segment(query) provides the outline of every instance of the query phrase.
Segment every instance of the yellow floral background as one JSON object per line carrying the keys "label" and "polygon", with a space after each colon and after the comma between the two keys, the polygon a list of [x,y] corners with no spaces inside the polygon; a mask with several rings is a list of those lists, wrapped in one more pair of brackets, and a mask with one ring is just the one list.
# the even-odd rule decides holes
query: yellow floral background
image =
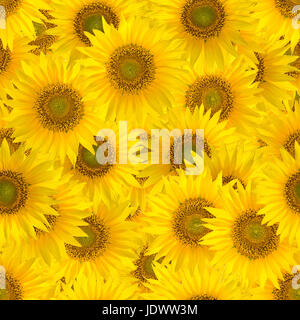
{"label": "yellow floral background", "polygon": [[[15,299],[176,300],[300,299],[300,156],[300,39],[297,27],[297,0],[71,0],[0,0],[0,121],[0,271],[6,287],[0,285],[0,299]],[[135,166],[128,161],[120,146],[132,147],[127,137],[117,135],[116,164],[99,164],[96,159],[97,148],[107,141],[96,141],[99,129],[108,128],[118,133],[120,121],[127,121],[128,131],[141,127],[150,138],[152,129],[193,129],[193,147],[196,129],[204,129],[204,172],[199,175],[186,175],[187,162],[178,165],[174,159],[174,140],[171,139],[170,164],[141,163]],[[141,150],[151,150],[150,140],[139,137]]]}

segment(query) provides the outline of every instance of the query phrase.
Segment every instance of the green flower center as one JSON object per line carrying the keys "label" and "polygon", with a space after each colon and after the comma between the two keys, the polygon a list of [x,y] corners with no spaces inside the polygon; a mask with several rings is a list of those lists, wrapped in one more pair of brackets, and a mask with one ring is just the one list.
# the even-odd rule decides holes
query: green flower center
{"label": "green flower center", "polygon": [[194,24],[199,27],[207,27],[212,25],[216,20],[217,15],[215,10],[211,7],[207,6],[202,6],[204,7],[197,7],[191,11],[191,19]]}
{"label": "green flower center", "polygon": [[104,221],[95,215],[91,216],[83,220],[88,223],[88,226],[82,226],[81,229],[86,233],[87,237],[74,237],[79,242],[81,246],[74,246],[69,244],[65,244],[66,251],[69,256],[74,259],[78,260],[82,262],[87,261],[93,261],[103,254],[110,242],[110,231],[108,227],[104,223]]}
{"label": "green flower center", "polygon": [[100,14],[95,14],[88,16],[84,19],[83,23],[83,27],[84,31],[86,31],[92,34],[94,34],[93,30],[95,29],[103,32],[104,31],[103,26],[103,20],[102,22],[103,16]]}
{"label": "green flower center", "polygon": [[295,192],[297,201],[300,202],[300,181],[295,187]]}
{"label": "green flower center", "polygon": [[15,185],[11,182],[6,180],[1,180],[0,183],[0,203],[5,206],[10,206],[16,201],[17,197],[17,189]]}
{"label": "green flower center", "polygon": [[202,235],[207,228],[206,229],[203,225],[203,222],[200,215],[195,214],[187,217],[186,218],[186,230],[190,235],[199,236],[197,235]]}
{"label": "green flower center", "polygon": [[192,198],[190,199],[186,199],[185,202],[181,203],[174,214],[173,227],[174,234],[181,243],[190,247],[201,246],[200,241],[210,230],[203,225],[203,218],[213,218],[213,215],[208,212],[204,207],[212,207],[212,203],[211,203],[204,199],[198,198]]}
{"label": "green flower center", "polygon": [[155,274],[153,270],[153,261],[155,257],[155,254],[152,255],[144,256],[143,263],[143,267],[144,273],[148,279],[149,278],[155,279],[156,278]]}
{"label": "green flower center", "polygon": [[57,96],[52,98],[51,98],[49,102],[49,108],[55,117],[60,118],[64,117],[68,114],[70,109],[69,104],[69,102],[67,98],[62,96]]}
{"label": "green flower center", "polygon": [[[99,168],[100,166],[101,165],[97,162],[96,155],[92,153],[88,150],[84,148],[82,150],[82,158],[85,163],[91,168]],[[97,148],[95,147],[94,147],[95,149]]]}
{"label": "green flower center", "polygon": [[90,247],[96,242],[96,238],[97,236],[95,232],[88,226],[81,226],[80,228],[86,233],[87,237],[76,237],[76,239],[81,245],[81,246],[86,248]]}
{"label": "green flower center", "polygon": [[118,16],[114,9],[107,5],[101,1],[94,2],[83,6],[76,15],[73,21],[74,30],[76,34],[83,44],[88,45],[86,46],[91,46],[91,42],[84,32],[88,32],[94,35],[93,29],[94,30],[96,29],[104,32],[103,25],[103,18],[107,24],[111,25],[118,29],[119,23],[120,21]]}
{"label": "green flower center", "polygon": [[209,89],[204,97],[204,105],[206,109],[212,109],[219,108],[222,106],[222,102],[223,102],[222,96],[218,90],[214,89]]}
{"label": "green flower center", "polygon": [[279,236],[277,235],[277,231],[278,225],[269,226],[262,224],[263,216],[258,216],[254,210],[248,210],[240,215],[235,222],[233,227],[232,234],[233,246],[237,249],[238,253],[252,260],[264,258],[271,254],[273,252],[277,250],[279,243]]}
{"label": "green flower center", "polygon": [[249,238],[255,241],[260,241],[264,239],[265,233],[265,227],[262,225],[256,222],[252,223],[250,223],[248,227],[248,234]]}
{"label": "green flower center", "polygon": [[125,61],[121,63],[120,68],[121,75],[127,80],[133,80],[137,78],[140,75],[141,67],[139,63],[133,59],[126,59]]}

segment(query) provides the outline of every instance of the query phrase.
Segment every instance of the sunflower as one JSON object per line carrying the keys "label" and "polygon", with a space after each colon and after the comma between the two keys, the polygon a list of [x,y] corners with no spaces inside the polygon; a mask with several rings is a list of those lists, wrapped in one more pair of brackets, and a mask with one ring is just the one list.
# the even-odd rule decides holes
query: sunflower
{"label": "sunflower", "polygon": [[120,27],[121,19],[122,15],[126,18],[134,15],[134,13],[140,5],[131,0],[86,0],[64,1],[63,3],[59,0],[52,0],[53,11],[52,14],[54,18],[54,21],[57,26],[56,28],[51,30],[50,34],[58,37],[58,40],[55,46],[55,49],[62,51],[68,50],[69,51],[76,49],[78,47],[82,47],[91,46],[91,42],[86,33],[94,34],[94,30],[99,30],[104,33],[103,20],[104,20],[113,27],[117,29]]}
{"label": "sunflower", "polygon": [[15,247],[10,247],[2,254],[0,254],[0,262],[1,270],[4,270],[5,274],[5,289],[0,288],[0,300],[37,300],[48,299],[53,289],[51,281],[52,278],[46,270],[41,268],[34,259],[26,260],[22,261],[19,256],[15,256]]}
{"label": "sunflower", "polygon": [[252,184],[248,183],[246,190],[239,182],[237,185],[237,192],[233,189],[228,188],[220,196],[222,200],[223,209],[213,208],[207,208],[208,212],[216,217],[212,219],[205,219],[205,228],[211,231],[204,236],[202,244],[208,246],[215,254],[212,263],[219,267],[224,267],[227,273],[234,273],[240,276],[242,286],[250,286],[257,282],[263,286],[268,278],[274,285],[278,286],[278,278],[281,279],[284,271],[290,270],[291,266],[294,262],[293,254],[294,252],[292,247],[278,235],[278,225],[270,226],[264,223],[264,218],[262,215],[262,211]]}
{"label": "sunflower", "polygon": [[295,144],[296,140],[300,145],[300,106],[299,101],[295,100],[294,102],[284,103],[285,109],[284,111],[278,110],[274,110],[272,114],[267,118],[265,119],[263,124],[258,130],[260,138],[268,145],[268,153],[276,157],[280,157],[280,149],[283,148],[287,151],[293,156],[295,156]]}
{"label": "sunflower", "polygon": [[192,271],[188,268],[177,271],[171,266],[167,268],[163,266],[156,264],[155,268],[155,272],[157,276],[157,280],[150,280],[150,282],[147,286],[151,293],[144,294],[145,299],[150,300],[238,300],[242,298],[241,290],[238,288],[238,284],[232,276],[226,275],[207,262]]}
{"label": "sunflower", "polygon": [[253,126],[256,123],[258,115],[254,108],[256,104],[255,95],[259,94],[253,84],[255,77],[255,72],[245,72],[249,66],[240,58],[232,58],[228,54],[224,56],[228,62],[228,66],[223,70],[217,67],[208,67],[205,60],[201,59],[195,64],[194,69],[187,72],[179,94],[176,95],[176,106],[183,108],[187,108],[193,111],[198,106],[204,105],[205,111],[211,110],[211,116],[220,111],[220,121],[228,120],[228,126],[245,127]]}
{"label": "sunflower", "polygon": [[[262,154],[257,151],[259,150],[247,150],[247,146],[246,143],[240,142],[228,147],[225,146],[211,159],[208,158],[206,164],[209,168],[212,174],[213,179],[216,179],[220,172],[222,172],[222,179],[224,185],[234,180],[238,180],[245,188],[249,181],[258,181],[260,172],[259,170],[262,165],[261,158],[262,160]],[[233,186],[236,188],[236,185]]]}
{"label": "sunflower", "polygon": [[73,237],[77,241],[77,245],[65,243],[65,257],[59,267],[58,273],[65,277],[67,282],[72,280],[81,273],[88,275],[93,273],[101,275],[105,277],[115,271],[123,268],[128,263],[129,259],[133,254],[130,244],[134,239],[133,237],[132,226],[129,222],[125,221],[131,212],[127,202],[119,202],[111,202],[110,208],[101,203],[97,211],[82,220],[88,224],[80,228],[87,235]]}
{"label": "sunflower", "polygon": [[23,68],[18,74],[18,78],[16,81],[17,90],[12,91],[10,95],[14,97],[14,104],[19,107],[14,108],[8,121],[8,125],[15,128],[14,136],[16,137],[15,142],[21,142],[26,141],[26,145],[34,150],[39,150],[40,153],[47,154],[50,159],[60,159],[61,163],[67,156],[73,164],[76,162],[78,150],[80,144],[92,151],[93,137],[97,132],[101,123],[98,115],[94,111],[96,100],[91,97],[90,90],[84,78],[82,78],[79,64],[72,68],[67,68],[68,61],[64,60],[61,56],[52,55],[46,58],[43,54],[39,57],[32,55],[32,59],[27,64],[23,64]]}
{"label": "sunflower", "polygon": [[257,71],[254,83],[260,90],[256,97],[259,98],[265,103],[268,108],[274,106],[282,109],[282,101],[290,100],[294,98],[295,91],[297,87],[292,83],[293,79],[291,72],[297,71],[297,68],[291,65],[297,58],[297,56],[286,55],[289,48],[289,43],[285,40],[279,40],[273,37],[265,39],[263,38],[259,41],[257,51],[253,53],[249,56],[252,62],[252,69]]}
{"label": "sunflower", "polygon": [[[108,205],[109,205],[111,200],[116,201],[120,196],[120,194],[129,193],[132,186],[138,187],[138,183],[135,177],[137,175],[137,171],[134,166],[128,163],[126,164],[121,163],[123,158],[127,160],[127,148],[123,148],[126,144],[127,135],[123,136],[117,136],[115,143],[111,140],[106,140],[106,137],[102,137],[104,141],[94,141],[101,136],[99,132],[96,139],[92,136],[94,140],[92,151],[89,150],[80,144],[74,165],[67,158],[64,165],[64,174],[71,174],[71,181],[73,184],[82,183],[86,185],[87,196],[93,201],[96,207],[102,201]],[[98,152],[101,148],[105,148],[104,154],[107,156],[107,163],[103,164],[99,163]],[[106,123],[105,127],[109,127],[113,132],[117,132],[117,125]]]}
{"label": "sunflower", "polygon": [[275,159],[267,165],[265,172],[265,181],[262,182],[259,187],[259,193],[261,196],[261,203],[265,206],[260,213],[265,215],[264,222],[268,222],[269,225],[279,224],[278,231],[282,238],[287,238],[292,245],[296,240],[298,247],[300,244],[300,236],[298,231],[300,224],[300,148],[297,142],[295,144],[295,157],[292,157],[289,152],[282,148],[281,153],[282,159]]}
{"label": "sunflower", "polygon": [[[236,142],[237,137],[234,133],[236,128],[227,128],[227,120],[220,122],[220,115],[221,111],[219,111],[213,115],[211,115],[211,110],[206,111],[203,105],[199,108],[195,108],[193,112],[188,109],[184,109],[180,108],[176,109],[170,109],[167,115],[167,121],[164,125],[170,132],[175,129],[179,129],[182,134],[183,147],[184,145],[184,129],[192,129],[192,149],[195,150],[197,145],[199,146],[196,135],[198,129],[204,129],[204,163],[206,158],[213,158],[216,153],[221,149],[223,145],[229,145]],[[176,164],[175,157],[176,138],[171,136],[170,139],[170,164],[152,164],[145,166],[139,174],[139,178],[147,178],[144,184],[144,188],[157,184],[154,191],[158,191],[161,186],[163,176],[176,175],[178,169],[186,170],[191,167],[187,162],[188,158],[184,153],[183,164]],[[199,155],[202,157],[201,150]],[[149,146],[151,153],[151,147]]]}
{"label": "sunflower", "polygon": [[[148,250],[149,246],[153,241],[155,237],[153,235],[146,233],[140,234],[136,237],[136,241],[131,243],[131,248],[133,248],[134,255],[130,260],[126,267],[120,273],[120,277],[129,283],[135,286],[136,299],[141,299],[144,292],[148,292],[148,288],[146,286],[149,282],[150,279],[157,279],[154,270],[154,261],[157,254],[148,254]],[[138,231],[139,226],[135,229]],[[134,222],[130,222],[132,223],[137,224]]]}
{"label": "sunflower", "polygon": [[200,176],[186,176],[182,171],[178,175],[165,180],[164,192],[150,198],[149,209],[144,215],[144,231],[157,236],[149,246],[148,250],[148,254],[156,254],[155,260],[165,257],[162,263],[167,264],[170,260],[177,268],[184,267],[193,268],[204,260],[210,258],[210,253],[207,247],[201,243],[202,237],[211,231],[203,225],[203,218],[213,218],[213,215],[209,213],[208,208],[214,207],[219,208],[221,205],[218,194],[221,187],[222,189],[222,180],[220,176],[213,182],[209,171],[205,171]]}
{"label": "sunflower", "polygon": [[12,89],[15,79],[16,73],[21,67],[21,62],[27,60],[30,56],[29,52],[29,47],[27,44],[28,41],[22,37],[15,37],[13,49],[11,49],[0,40],[0,97],[8,106],[11,102],[7,96],[8,91]]}
{"label": "sunflower", "polygon": [[267,281],[266,285],[263,287],[259,287],[252,289],[253,299],[258,300],[300,300],[300,289],[294,289],[293,286],[293,279],[294,279],[296,275],[291,273],[284,273],[283,275],[283,279],[278,279],[279,286],[278,288],[273,285],[270,281]]}
{"label": "sunflower", "polygon": [[51,8],[49,5],[47,0],[35,0],[34,2],[30,0],[0,0],[0,6],[4,7],[5,12],[6,24],[5,28],[3,29],[0,28],[0,38],[2,41],[4,48],[8,46],[10,50],[14,48],[14,40],[18,37],[24,37],[33,38],[34,34],[34,26],[33,22],[41,23],[44,16],[40,10],[41,9],[46,10],[50,10]]}
{"label": "sunflower", "polygon": [[111,275],[107,278],[94,274],[88,275],[84,274],[80,274],[72,284],[72,285],[67,287],[62,294],[58,296],[58,299],[77,300],[131,300],[135,298],[135,287],[122,279],[117,275]]}
{"label": "sunflower", "polygon": [[224,54],[227,52],[234,56],[237,56],[236,50],[233,43],[238,43],[246,45],[241,36],[240,30],[248,30],[251,25],[251,17],[250,12],[252,2],[241,0],[176,0],[172,1],[164,0],[152,0],[152,2],[161,5],[155,13],[158,19],[170,29],[174,33],[173,37],[180,40],[193,65],[199,57],[211,68],[216,63],[220,68],[224,68]]}
{"label": "sunflower", "polygon": [[87,58],[85,62],[86,71],[89,76],[89,83],[98,94],[98,100],[101,106],[99,112],[108,118],[127,119],[128,115],[135,114],[138,119],[144,114],[157,115],[165,110],[167,106],[171,106],[174,94],[179,85],[184,62],[181,58],[181,51],[169,34],[149,27],[146,22],[136,19],[121,22],[118,30],[103,21],[104,33],[94,29],[95,36],[87,35],[92,43],[92,47],[80,48]]}
{"label": "sunflower", "polygon": [[35,233],[34,228],[45,229],[44,224],[49,227],[46,215],[52,217],[58,214],[51,206],[54,203],[51,197],[55,192],[57,185],[58,171],[52,169],[52,164],[44,160],[40,160],[37,154],[33,152],[28,156],[25,155],[23,147],[19,147],[14,153],[10,154],[9,146],[5,138],[0,148],[0,239],[12,239],[17,240],[28,236],[35,237]]}
{"label": "sunflower", "polygon": [[42,229],[35,227],[34,230],[36,235],[35,238],[29,239],[26,244],[22,247],[22,254],[26,257],[42,257],[47,264],[50,265],[53,258],[60,261],[64,255],[65,249],[65,244],[78,245],[78,243],[73,237],[83,237],[87,234],[82,230],[89,224],[83,221],[83,219],[91,215],[90,208],[90,203],[82,197],[84,184],[70,184],[70,177],[64,176],[64,182],[60,184],[53,196],[55,203],[52,208],[57,211],[57,215],[45,215],[48,225],[44,225]]}
{"label": "sunflower", "polygon": [[300,2],[296,0],[265,0],[263,1],[258,1],[253,9],[254,9],[254,14],[258,21],[258,25],[259,29],[272,35],[276,34],[277,38],[284,37],[286,40],[291,42],[291,47],[294,48],[299,40],[299,30],[293,28],[292,24],[292,20],[296,17],[298,12],[292,9]]}

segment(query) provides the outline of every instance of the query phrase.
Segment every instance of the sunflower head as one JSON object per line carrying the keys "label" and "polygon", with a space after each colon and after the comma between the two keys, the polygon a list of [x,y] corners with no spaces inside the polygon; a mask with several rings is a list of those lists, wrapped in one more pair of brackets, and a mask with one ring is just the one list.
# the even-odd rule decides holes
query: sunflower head
{"label": "sunflower head", "polygon": [[221,1],[217,0],[187,0],[184,5],[182,9],[181,16],[181,22],[186,32],[197,39],[202,39],[206,40],[212,38],[217,37],[221,31],[224,25],[226,15],[224,7]]}

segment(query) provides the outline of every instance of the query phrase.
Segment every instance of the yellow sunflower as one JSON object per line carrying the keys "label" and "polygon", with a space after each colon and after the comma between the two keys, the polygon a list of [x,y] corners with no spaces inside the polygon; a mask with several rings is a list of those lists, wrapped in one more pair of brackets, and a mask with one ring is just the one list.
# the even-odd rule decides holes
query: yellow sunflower
{"label": "yellow sunflower", "polygon": [[121,270],[133,254],[130,244],[134,239],[132,230],[132,226],[129,222],[125,221],[130,214],[130,209],[127,202],[119,202],[113,201],[109,208],[103,204],[99,205],[98,210],[88,217],[82,220],[87,224],[81,228],[86,235],[73,237],[78,243],[77,245],[69,244],[65,244],[65,251],[64,258],[59,266],[58,274],[65,277],[67,282],[74,279],[78,274],[83,273],[87,275],[94,273],[99,274],[105,277],[117,270]]}
{"label": "yellow sunflower", "polygon": [[180,82],[184,62],[181,58],[181,51],[168,33],[164,32],[160,29],[149,28],[146,22],[136,19],[121,22],[118,30],[103,21],[104,33],[94,29],[95,36],[87,35],[93,46],[79,49],[84,53],[86,58],[92,58],[85,60],[86,74],[90,77],[88,82],[98,94],[98,101],[102,108],[97,111],[108,118],[122,120],[127,119],[128,115],[135,114],[138,120],[144,114],[150,113],[155,115],[164,111],[166,107],[170,106]]}
{"label": "yellow sunflower", "polygon": [[228,120],[228,126],[232,126],[248,128],[250,126],[255,124],[258,116],[255,110],[257,90],[254,85],[255,72],[245,72],[249,66],[240,58],[233,58],[226,54],[225,57],[228,62],[227,67],[223,70],[217,67],[208,67],[205,60],[201,59],[195,64],[194,69],[186,73],[180,92],[176,97],[176,106],[183,108],[188,108],[192,111],[198,106],[204,105],[205,112],[211,109],[211,116],[220,111],[220,121]]}
{"label": "yellow sunflower", "polygon": [[157,277],[157,280],[150,280],[150,283],[146,285],[151,292],[143,295],[146,300],[238,300],[242,298],[241,290],[238,288],[238,284],[232,276],[225,275],[207,262],[191,271],[190,269],[183,269],[176,272],[172,266],[167,267],[156,264],[155,267],[155,273]]}
{"label": "yellow sunflower", "polygon": [[[133,248],[134,256],[129,260],[131,260],[124,269],[120,273],[121,278],[135,286],[136,298],[138,299],[142,298],[142,294],[148,291],[147,287],[145,285],[149,283],[149,279],[157,279],[154,270],[154,261],[157,254],[148,254],[148,250],[149,246],[153,241],[155,237],[147,233],[145,234],[140,234],[136,237],[136,241],[131,243],[131,247]],[[135,231],[138,232],[138,226]],[[134,221],[130,223],[135,223]]]}
{"label": "yellow sunflower", "polygon": [[79,274],[71,286],[66,287],[64,291],[58,297],[58,299],[77,300],[130,300],[135,299],[135,287],[131,284],[127,282],[122,279],[116,274],[105,278],[95,274],[88,275],[84,274]]}
{"label": "yellow sunflower", "polygon": [[249,181],[257,181],[260,177],[260,169],[262,165],[262,154],[257,151],[259,150],[247,150],[247,146],[246,143],[241,142],[235,144],[231,146],[225,146],[211,159],[207,158],[206,164],[210,170],[212,174],[213,179],[216,179],[218,175],[222,172],[222,179],[224,185],[234,180],[238,180],[245,188]]}
{"label": "yellow sunflower", "polygon": [[165,185],[164,192],[150,198],[149,209],[144,215],[144,231],[157,236],[149,246],[148,251],[148,255],[156,254],[155,260],[165,257],[162,263],[167,264],[170,260],[177,268],[184,267],[193,268],[211,256],[207,246],[201,244],[202,239],[210,230],[203,226],[203,218],[213,218],[213,215],[209,213],[208,208],[221,208],[221,203],[219,197],[219,189],[222,188],[222,180],[220,176],[213,182],[210,172],[206,171],[198,176],[187,176],[180,171],[179,176],[171,177],[165,180]]}
{"label": "yellow sunflower", "polygon": [[15,79],[16,73],[21,67],[21,62],[27,60],[30,56],[29,52],[29,47],[27,44],[28,41],[23,37],[15,37],[13,44],[14,44],[13,49],[9,49],[7,45],[6,47],[0,39],[0,98],[8,105],[12,102],[7,97],[8,91],[12,89]]}
{"label": "yellow sunflower", "polygon": [[[135,177],[138,172],[134,166],[130,164],[129,160],[127,158],[127,148],[123,148],[127,142],[127,135],[117,135],[115,143],[111,140],[107,140],[101,141],[96,141],[92,134],[93,142],[92,152],[80,144],[76,157],[76,161],[73,165],[69,159],[65,160],[64,169],[64,173],[71,175],[72,184],[85,183],[86,193],[89,199],[93,201],[96,208],[101,201],[102,201],[109,206],[111,200],[116,201],[120,196],[120,194],[126,194],[130,192],[132,186],[138,187],[138,183]],[[103,153],[107,155],[107,163],[103,164],[99,163],[97,156],[99,148],[105,148]],[[110,128],[113,132],[117,134],[118,127],[115,125],[106,123],[104,128]],[[127,159],[127,164],[120,163],[122,159]],[[96,136],[101,137],[100,133]]]}
{"label": "yellow sunflower", "polygon": [[260,90],[256,97],[259,98],[267,105],[267,111],[272,105],[282,109],[282,101],[290,100],[294,98],[295,91],[297,87],[292,83],[293,79],[290,73],[298,70],[291,65],[298,57],[285,54],[289,48],[289,43],[285,40],[279,40],[274,37],[263,38],[259,41],[257,51],[253,53],[249,56],[253,64],[251,69],[256,70],[256,76],[254,82]]}
{"label": "yellow sunflower", "polygon": [[5,16],[6,24],[4,29],[0,28],[0,38],[2,42],[5,49],[7,46],[11,49],[15,46],[14,41],[16,37],[25,36],[30,38],[34,38],[34,28],[33,21],[40,23],[44,17],[40,9],[47,10],[52,9],[49,5],[47,0],[37,0],[33,1],[29,0],[0,0],[0,6],[3,6],[5,11]]}
{"label": "yellow sunflower", "polygon": [[277,38],[284,37],[286,40],[291,42],[292,49],[294,48],[299,40],[299,30],[293,27],[292,20],[297,16],[298,12],[296,9],[293,13],[293,9],[296,5],[300,5],[298,0],[265,0],[263,1],[258,1],[253,9],[254,9],[254,14],[258,21],[258,26],[262,31],[267,32],[271,35],[276,34]]}
{"label": "yellow sunflower", "polygon": [[52,279],[48,272],[42,268],[32,259],[22,261],[15,253],[14,247],[11,247],[2,254],[0,254],[0,261],[1,271],[5,273],[5,289],[1,288],[0,291],[0,300],[41,300],[50,298],[53,290]]}
{"label": "yellow sunflower", "polygon": [[22,248],[22,254],[26,257],[42,257],[49,266],[53,258],[60,261],[64,255],[65,249],[65,244],[78,245],[78,243],[73,237],[82,237],[86,236],[83,228],[89,224],[81,219],[84,219],[91,215],[90,206],[91,205],[83,196],[83,184],[70,184],[70,176],[65,176],[53,196],[54,202],[53,209],[57,211],[57,215],[45,215],[48,225],[43,225],[43,229],[35,227],[34,230],[36,234],[34,238],[28,239],[27,243]]}
{"label": "yellow sunflower", "polygon": [[269,163],[265,170],[265,180],[259,185],[260,202],[265,206],[260,212],[265,215],[263,222],[268,222],[269,225],[279,224],[278,229],[278,233],[283,238],[287,238],[292,245],[296,240],[298,247],[300,244],[300,237],[299,233],[300,219],[300,146],[296,141],[295,145],[295,157],[292,157],[289,152],[282,148],[281,151],[281,159],[273,159],[273,161]]}
{"label": "yellow sunflower", "polygon": [[[206,111],[203,105],[199,108],[195,108],[193,112],[188,109],[179,108],[174,109],[170,109],[167,115],[167,119],[162,128],[167,128],[171,134],[173,129],[179,129],[183,135],[185,129],[191,129],[193,134],[192,139],[192,147],[194,151],[197,144],[196,130],[200,129],[204,129],[204,165],[207,158],[213,158],[216,153],[221,149],[223,145],[230,145],[236,142],[237,137],[234,133],[236,128],[227,128],[227,120],[220,122],[220,110],[213,115],[211,115],[211,110]],[[139,174],[139,178],[146,179],[143,185],[145,188],[150,186],[156,184],[154,191],[155,193],[161,189],[162,181],[162,177],[170,175],[176,175],[178,169],[186,170],[190,166],[186,160],[188,160],[188,156],[184,153],[182,164],[177,164],[174,157],[175,153],[176,137],[170,136],[170,164],[162,164],[162,158],[159,164],[149,164],[144,167]],[[151,153],[151,138],[147,145]],[[184,135],[182,139],[184,147]]]}
{"label": "yellow sunflower", "polygon": [[300,261],[300,252],[298,249],[295,255],[296,264],[289,272],[283,273],[283,278],[278,280],[279,287],[275,287],[269,279],[264,287],[259,286],[255,286],[251,291],[252,295],[252,299],[259,300],[300,300],[300,296],[299,279],[300,275],[299,271],[300,271],[299,267]]}
{"label": "yellow sunflower", "polygon": [[55,192],[57,186],[58,172],[52,168],[52,164],[48,161],[38,160],[38,155],[33,152],[27,157],[24,153],[24,148],[20,147],[11,155],[9,146],[5,138],[0,148],[0,239],[12,239],[17,240],[22,237],[35,237],[35,233],[34,228],[45,229],[44,224],[50,227],[45,215],[52,216],[56,216],[57,212],[51,207],[53,201],[51,197]]}
{"label": "yellow sunflower", "polygon": [[264,217],[261,215],[262,211],[252,184],[248,183],[246,189],[239,183],[237,183],[237,193],[234,189],[228,188],[220,196],[222,200],[223,209],[215,208],[207,208],[208,212],[216,217],[212,219],[205,219],[205,228],[211,231],[205,235],[202,244],[207,246],[214,251],[214,257],[212,263],[219,267],[224,267],[228,273],[234,273],[240,276],[242,286],[251,286],[257,282],[263,286],[268,278],[274,285],[278,286],[278,278],[281,279],[284,271],[289,271],[294,262],[293,253],[293,248],[278,235],[278,225],[270,226],[264,223]]}
{"label": "yellow sunflower", "polygon": [[299,101],[295,100],[294,103],[284,103],[285,109],[284,111],[278,110],[274,110],[272,114],[267,118],[264,121],[261,127],[258,128],[259,136],[268,146],[267,152],[276,157],[280,157],[280,149],[283,148],[287,151],[293,156],[295,156],[295,144],[296,140],[300,145],[300,106]]}
{"label": "yellow sunflower", "polygon": [[10,95],[14,97],[14,105],[19,107],[14,108],[8,121],[8,125],[15,128],[14,136],[16,137],[15,142],[21,142],[25,141],[28,147],[47,155],[51,159],[58,159],[62,162],[67,156],[74,165],[76,161],[78,150],[80,144],[89,150],[93,150],[92,145],[94,141],[93,135],[96,135],[101,125],[100,119],[94,109],[97,101],[91,96],[91,89],[87,84],[80,71],[80,65],[77,65],[72,68],[67,68],[68,61],[59,56],[53,55],[47,57],[43,55],[39,57],[32,55],[32,58],[28,64],[23,64],[23,68],[18,74],[18,78],[16,81],[17,90],[12,91]]}
{"label": "yellow sunflower", "polygon": [[229,53],[234,56],[237,56],[236,49],[233,43],[238,43],[246,45],[241,36],[240,30],[248,30],[251,25],[251,17],[250,13],[252,5],[252,2],[242,0],[176,0],[172,1],[164,0],[151,0],[159,6],[155,12],[157,18],[173,32],[173,37],[181,41],[181,43],[193,65],[199,57],[210,67],[213,67],[215,63],[222,69],[225,63],[224,57],[224,53]]}

